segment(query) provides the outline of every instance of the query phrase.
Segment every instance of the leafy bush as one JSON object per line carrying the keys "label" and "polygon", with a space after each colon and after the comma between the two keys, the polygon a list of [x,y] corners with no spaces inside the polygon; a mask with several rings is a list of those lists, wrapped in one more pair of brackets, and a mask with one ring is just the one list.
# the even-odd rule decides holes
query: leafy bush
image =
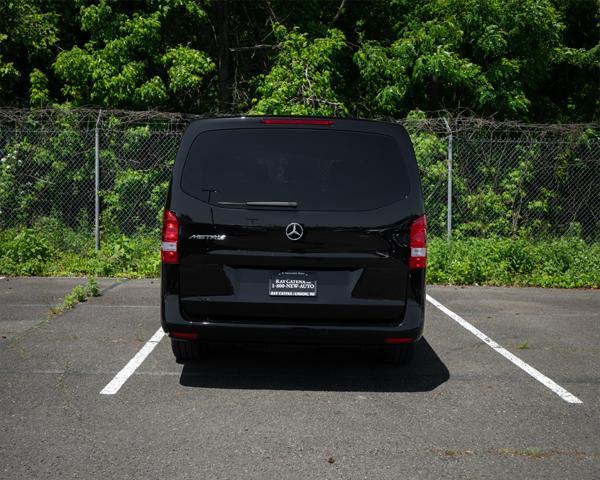
{"label": "leafy bush", "polygon": [[[36,224],[31,228],[0,230],[0,274],[17,275],[58,275],[116,276],[133,277],[156,277],[159,273],[160,262],[159,247],[159,232],[153,231],[133,236],[115,235],[106,235],[102,239],[100,252],[95,252],[90,231],[77,232],[63,225],[56,219],[46,218]],[[88,291],[97,291],[97,285],[92,281],[88,285]]]}
{"label": "leafy bush", "polygon": [[96,271],[98,275],[107,276],[116,276],[149,277],[158,275],[160,262],[158,246],[158,233],[156,237],[148,236],[143,236],[129,237],[121,236],[107,239],[105,246],[99,252],[97,258],[98,262]]}
{"label": "leafy bush", "polygon": [[476,238],[456,239],[449,245],[443,238],[433,238],[430,242],[427,277],[428,283],[495,285],[514,285],[570,288],[581,287],[600,288],[600,242],[589,244],[578,238],[566,238],[550,240],[534,241],[523,238]]}
{"label": "leafy bush", "polygon": [[60,304],[56,305],[51,308],[49,318],[72,308],[78,303],[86,301],[88,297],[95,296],[99,296],[100,292],[98,288],[96,277],[89,277],[88,280],[87,285],[76,285],[64,298]]}
{"label": "leafy bush", "polygon": [[132,237],[122,236],[103,238],[101,250],[97,253],[91,248],[84,253],[62,252],[56,258],[47,274],[54,275],[87,275],[134,278],[144,278],[157,277],[160,272],[160,261],[158,235],[145,234]]}
{"label": "leafy bush", "polygon": [[65,295],[65,303],[72,306],[77,303],[84,301],[87,297],[85,288],[81,285],[76,285],[69,294]]}
{"label": "leafy bush", "polygon": [[89,148],[93,141],[93,132],[74,127],[66,121],[56,126],[57,130],[50,133],[43,130],[29,130],[25,132],[14,132],[14,138],[9,137],[0,147],[0,228],[15,225],[30,225],[32,221],[43,216],[53,216],[64,219],[72,227],[85,220],[93,207],[93,197],[94,173],[93,150]]}
{"label": "leafy bush", "polygon": [[[104,205],[102,221],[102,225],[109,226],[116,232],[121,232],[129,234],[134,233],[141,227],[146,227],[154,220],[152,227],[159,226],[159,213],[162,214],[164,200],[168,187],[168,181],[164,181],[165,175],[159,168],[146,171],[131,169],[125,169],[116,172],[113,189],[104,193]],[[134,201],[135,208],[131,208]]]}
{"label": "leafy bush", "polygon": [[75,229],[65,226],[63,222],[54,217],[42,217],[33,224],[33,228],[42,234],[55,249],[63,251],[84,252],[88,250],[93,244],[92,227],[86,224],[76,226]]}
{"label": "leafy bush", "polygon": [[100,291],[98,286],[97,279],[94,277],[88,277],[88,282],[85,289],[86,295],[88,297],[96,297],[100,295]]}
{"label": "leafy bush", "polygon": [[[38,275],[44,273],[46,265],[55,253],[53,248],[43,235],[39,232],[33,229],[25,228],[15,234],[13,238],[4,243],[0,253],[0,272],[15,275]],[[6,237],[9,235],[2,235]]]}

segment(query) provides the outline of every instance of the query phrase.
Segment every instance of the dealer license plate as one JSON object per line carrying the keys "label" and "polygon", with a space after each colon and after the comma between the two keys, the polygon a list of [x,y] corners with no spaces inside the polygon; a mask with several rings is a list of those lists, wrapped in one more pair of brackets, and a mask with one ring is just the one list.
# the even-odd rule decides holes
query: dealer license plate
{"label": "dealer license plate", "polygon": [[269,296],[296,296],[315,297],[317,294],[317,280],[315,275],[303,272],[282,272],[269,279]]}

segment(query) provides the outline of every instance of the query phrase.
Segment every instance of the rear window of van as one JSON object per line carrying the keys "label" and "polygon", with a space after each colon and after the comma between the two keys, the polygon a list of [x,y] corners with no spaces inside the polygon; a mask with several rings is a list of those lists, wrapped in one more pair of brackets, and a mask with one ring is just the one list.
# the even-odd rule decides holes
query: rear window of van
{"label": "rear window of van", "polygon": [[400,201],[409,193],[409,182],[398,144],[394,138],[387,135],[336,130],[276,128],[240,129],[207,131],[199,135],[192,144],[183,169],[181,187],[187,194],[220,206],[240,204],[247,202],[296,202],[299,210],[328,211],[352,211],[371,210]]}

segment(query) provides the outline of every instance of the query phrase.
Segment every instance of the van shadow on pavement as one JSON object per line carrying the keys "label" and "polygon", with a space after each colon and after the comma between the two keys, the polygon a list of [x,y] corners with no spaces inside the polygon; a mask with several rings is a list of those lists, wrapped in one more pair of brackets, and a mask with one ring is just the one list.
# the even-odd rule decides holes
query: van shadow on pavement
{"label": "van shadow on pavement", "polygon": [[431,391],[449,379],[449,371],[424,337],[417,345],[414,359],[410,366],[390,366],[382,362],[374,352],[368,350],[303,347],[222,347],[210,352],[208,357],[197,362],[189,362],[184,365],[180,380],[181,386],[210,388],[327,391],[400,392],[420,392]]}

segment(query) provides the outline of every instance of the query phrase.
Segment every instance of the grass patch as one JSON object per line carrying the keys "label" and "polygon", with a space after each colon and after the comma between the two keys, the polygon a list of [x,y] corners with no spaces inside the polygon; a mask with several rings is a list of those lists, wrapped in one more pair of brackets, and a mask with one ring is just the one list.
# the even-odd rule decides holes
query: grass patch
{"label": "grass patch", "polygon": [[90,228],[74,230],[65,226],[59,227],[56,222],[42,219],[31,228],[13,228],[0,231],[0,274],[21,276],[95,276],[141,278],[157,277],[160,271],[159,232],[142,233],[128,236],[108,232],[102,236],[101,248],[99,252],[94,251],[93,239]]}
{"label": "grass patch", "polygon": [[427,278],[428,283],[439,284],[507,286],[506,285],[572,288],[600,288],[600,242],[588,243],[578,238],[568,238],[544,240],[532,240],[521,238],[473,238],[455,239],[450,245],[442,238],[430,239]]}
{"label": "grass patch", "polygon": [[537,447],[529,447],[523,450],[507,449],[509,448],[500,449],[500,453],[504,455],[511,456],[517,456],[526,457],[532,459],[539,459],[547,457],[556,454],[556,452],[550,451],[543,451]]}
{"label": "grass patch", "polygon": [[516,348],[520,350],[526,350],[531,348],[527,340],[516,345]]}
{"label": "grass patch", "polygon": [[49,317],[51,317],[73,308],[77,304],[85,301],[90,297],[96,297],[100,295],[99,287],[95,278],[89,277],[86,285],[77,285],[65,296],[60,304],[51,308]]}
{"label": "grass patch", "polygon": [[64,252],[57,256],[54,262],[48,265],[47,274],[60,276],[75,275],[92,275],[108,277],[144,278],[158,277],[160,273],[160,258],[158,236],[139,235],[131,237],[115,236],[105,239],[98,253],[91,247],[83,252]]}

